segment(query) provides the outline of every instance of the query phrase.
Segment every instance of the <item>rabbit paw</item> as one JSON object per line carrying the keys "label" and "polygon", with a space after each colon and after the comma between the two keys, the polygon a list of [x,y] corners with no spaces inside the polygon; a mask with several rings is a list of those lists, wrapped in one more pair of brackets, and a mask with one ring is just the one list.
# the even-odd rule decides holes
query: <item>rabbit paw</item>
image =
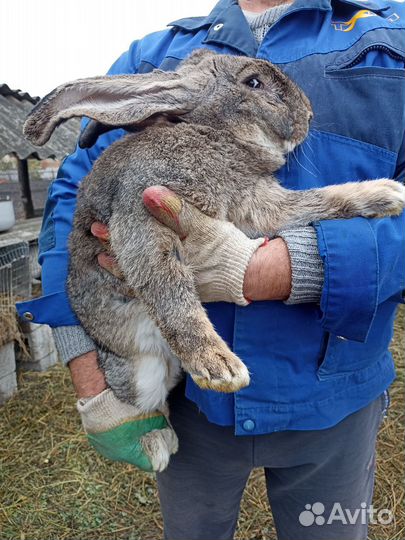
{"label": "rabbit paw", "polygon": [[200,388],[213,390],[221,392],[229,393],[237,391],[249,385],[250,379],[248,370],[241,360],[228,349],[224,347],[216,347],[213,349],[209,349],[210,352],[199,358],[198,363],[193,369],[188,370],[194,381]]}
{"label": "rabbit paw", "polygon": [[154,430],[147,433],[141,437],[141,444],[145,453],[146,453],[149,458],[155,472],[162,472],[167,467],[171,455],[177,452],[178,448],[178,440],[174,430],[170,427]]}
{"label": "rabbit paw", "polygon": [[399,215],[405,207],[405,186],[399,182],[391,180],[385,180],[366,181],[358,184],[359,189],[357,195],[361,201],[360,204],[362,206],[361,215],[365,217],[381,217],[391,215]]}

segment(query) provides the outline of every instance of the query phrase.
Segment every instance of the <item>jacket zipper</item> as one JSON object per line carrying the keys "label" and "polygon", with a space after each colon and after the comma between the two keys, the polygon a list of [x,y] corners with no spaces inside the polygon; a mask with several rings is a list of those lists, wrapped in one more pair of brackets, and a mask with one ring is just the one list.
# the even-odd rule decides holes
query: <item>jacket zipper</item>
{"label": "jacket zipper", "polygon": [[391,58],[402,61],[405,61],[405,56],[399,54],[394,51],[388,47],[383,45],[371,45],[365,49],[349,64],[343,67],[342,69],[348,69],[353,67],[359,63],[366,56],[368,52],[373,51],[382,51],[389,55]]}

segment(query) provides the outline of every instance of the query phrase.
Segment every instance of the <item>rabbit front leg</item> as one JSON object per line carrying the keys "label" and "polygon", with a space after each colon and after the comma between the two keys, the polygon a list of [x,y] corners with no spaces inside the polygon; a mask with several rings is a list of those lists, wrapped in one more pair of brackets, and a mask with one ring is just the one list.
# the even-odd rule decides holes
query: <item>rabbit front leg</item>
{"label": "rabbit front leg", "polygon": [[381,217],[400,214],[405,206],[405,187],[397,181],[386,179],[346,183],[307,190],[294,191],[285,189],[274,180],[269,182],[263,180],[257,183],[254,193],[245,201],[230,212],[230,220],[245,231],[264,232],[273,233],[284,228],[307,225],[315,221],[321,220],[360,217],[370,218]]}
{"label": "rabbit front leg", "polygon": [[162,226],[143,209],[123,217],[121,212],[112,216],[109,224],[111,245],[128,285],[143,302],[152,318],[174,353],[179,357],[182,366],[200,387],[225,392],[234,392],[249,384],[249,376],[247,368],[237,356],[233,354],[225,343],[215,331],[202,306],[197,294],[191,269],[181,262],[178,253],[181,249],[181,243],[174,233],[161,227]]}

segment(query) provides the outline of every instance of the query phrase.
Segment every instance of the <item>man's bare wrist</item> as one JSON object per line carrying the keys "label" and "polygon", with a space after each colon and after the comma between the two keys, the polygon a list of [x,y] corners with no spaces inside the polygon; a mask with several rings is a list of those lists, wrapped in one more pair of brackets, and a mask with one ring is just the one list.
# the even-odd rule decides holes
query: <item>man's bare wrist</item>
{"label": "man's bare wrist", "polygon": [[284,300],[289,297],[291,290],[291,263],[287,247],[284,241],[280,238],[275,238],[266,245],[258,249],[253,255],[246,271],[244,280],[243,291],[245,297],[253,301],[268,300]]}
{"label": "man's bare wrist", "polygon": [[96,351],[92,351],[71,360],[68,364],[71,374],[73,384],[78,398],[92,397],[102,392],[107,386],[103,371],[99,368]]}

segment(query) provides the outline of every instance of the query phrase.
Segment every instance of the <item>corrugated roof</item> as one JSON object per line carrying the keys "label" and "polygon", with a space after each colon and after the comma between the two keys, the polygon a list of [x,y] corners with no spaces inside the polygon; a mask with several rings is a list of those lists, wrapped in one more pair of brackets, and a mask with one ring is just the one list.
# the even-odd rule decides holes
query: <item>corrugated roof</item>
{"label": "corrugated roof", "polygon": [[27,116],[35,104],[40,98],[31,96],[27,93],[10,89],[5,83],[0,86],[0,159],[8,154],[15,154],[21,159],[32,157],[39,159],[55,158],[60,160],[70,153],[74,150],[80,129],[80,119],[72,119],[58,127],[47,144],[41,147],[34,146],[24,138],[22,131],[22,127]]}

